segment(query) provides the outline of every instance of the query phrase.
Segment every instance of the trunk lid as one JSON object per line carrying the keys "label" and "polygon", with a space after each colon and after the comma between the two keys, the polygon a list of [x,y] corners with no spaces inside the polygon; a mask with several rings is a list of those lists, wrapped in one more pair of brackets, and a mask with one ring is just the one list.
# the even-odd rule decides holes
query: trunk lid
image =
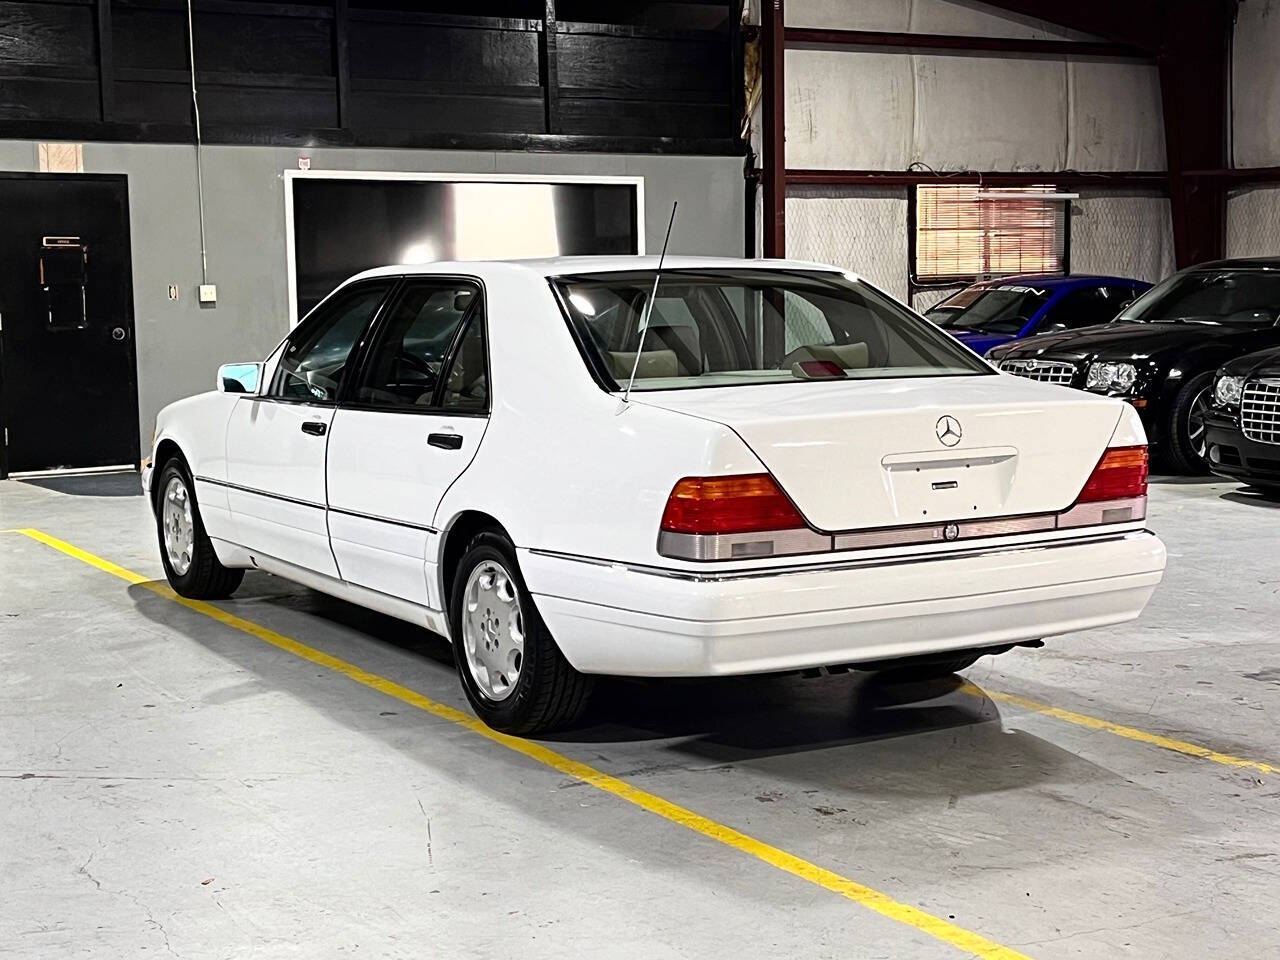
{"label": "trunk lid", "polygon": [[956,521],[1058,511],[1071,506],[1110,440],[1121,414],[1120,402],[1006,375],[793,383],[633,393],[633,400],[725,424],[744,440],[816,529],[833,532],[888,526]]}

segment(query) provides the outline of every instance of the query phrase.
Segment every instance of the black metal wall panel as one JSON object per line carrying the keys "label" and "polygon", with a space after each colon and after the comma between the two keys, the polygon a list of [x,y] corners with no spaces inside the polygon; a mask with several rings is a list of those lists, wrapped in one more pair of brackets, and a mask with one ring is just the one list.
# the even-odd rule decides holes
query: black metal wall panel
{"label": "black metal wall panel", "polygon": [[94,62],[96,58],[93,8],[88,6],[6,1],[0,3],[0,61],[39,64],[81,64]]}
{"label": "black metal wall panel", "polygon": [[[576,16],[597,15],[610,23],[584,23],[557,16],[555,0],[488,0],[411,3],[394,0],[330,0],[320,3],[255,0],[195,0],[195,56],[206,142],[543,149],[669,151],[738,154],[729,1],[674,4],[658,1],[569,7]],[[166,141],[188,139],[192,131],[185,0],[0,0],[0,137]]]}

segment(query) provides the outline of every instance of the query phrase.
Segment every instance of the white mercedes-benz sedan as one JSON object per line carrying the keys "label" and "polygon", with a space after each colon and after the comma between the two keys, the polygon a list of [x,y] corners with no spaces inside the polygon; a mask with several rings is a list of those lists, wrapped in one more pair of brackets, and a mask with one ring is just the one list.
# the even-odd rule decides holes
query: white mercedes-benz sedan
{"label": "white mercedes-benz sedan", "polygon": [[226,598],[253,567],[423,626],[452,639],[460,681],[479,716],[499,730],[526,734],[568,724],[581,715],[595,675],[687,677],[853,666],[920,678],[963,669],[982,655],[1138,616],[1162,577],[1166,550],[1146,527],[1147,451],[1139,417],[1123,402],[1002,374],[880,290],[837,268],[797,262],[670,258],[617,257],[387,267],[352,277],[312,310],[264,362],[223,366],[215,390],[163,409],[143,481],[156,515],[162,560],[172,588],[186,597]]}

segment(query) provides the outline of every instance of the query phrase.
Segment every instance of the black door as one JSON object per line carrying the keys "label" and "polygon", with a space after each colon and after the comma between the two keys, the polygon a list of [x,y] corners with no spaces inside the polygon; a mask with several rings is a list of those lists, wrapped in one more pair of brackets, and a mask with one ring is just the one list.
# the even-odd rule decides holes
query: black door
{"label": "black door", "polygon": [[11,472],[137,464],[139,451],[127,183],[123,175],[0,174],[0,424],[4,430],[0,453],[0,477]]}

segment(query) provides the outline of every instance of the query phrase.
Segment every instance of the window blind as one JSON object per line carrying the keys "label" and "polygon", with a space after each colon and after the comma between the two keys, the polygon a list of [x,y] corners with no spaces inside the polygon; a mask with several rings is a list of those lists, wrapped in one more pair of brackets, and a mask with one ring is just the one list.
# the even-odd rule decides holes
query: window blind
{"label": "window blind", "polygon": [[1067,205],[1059,200],[1039,199],[1057,192],[1052,184],[1000,189],[1000,199],[978,198],[979,185],[920,185],[916,187],[915,257],[914,274],[917,281],[941,281],[1024,273],[1064,273]]}

